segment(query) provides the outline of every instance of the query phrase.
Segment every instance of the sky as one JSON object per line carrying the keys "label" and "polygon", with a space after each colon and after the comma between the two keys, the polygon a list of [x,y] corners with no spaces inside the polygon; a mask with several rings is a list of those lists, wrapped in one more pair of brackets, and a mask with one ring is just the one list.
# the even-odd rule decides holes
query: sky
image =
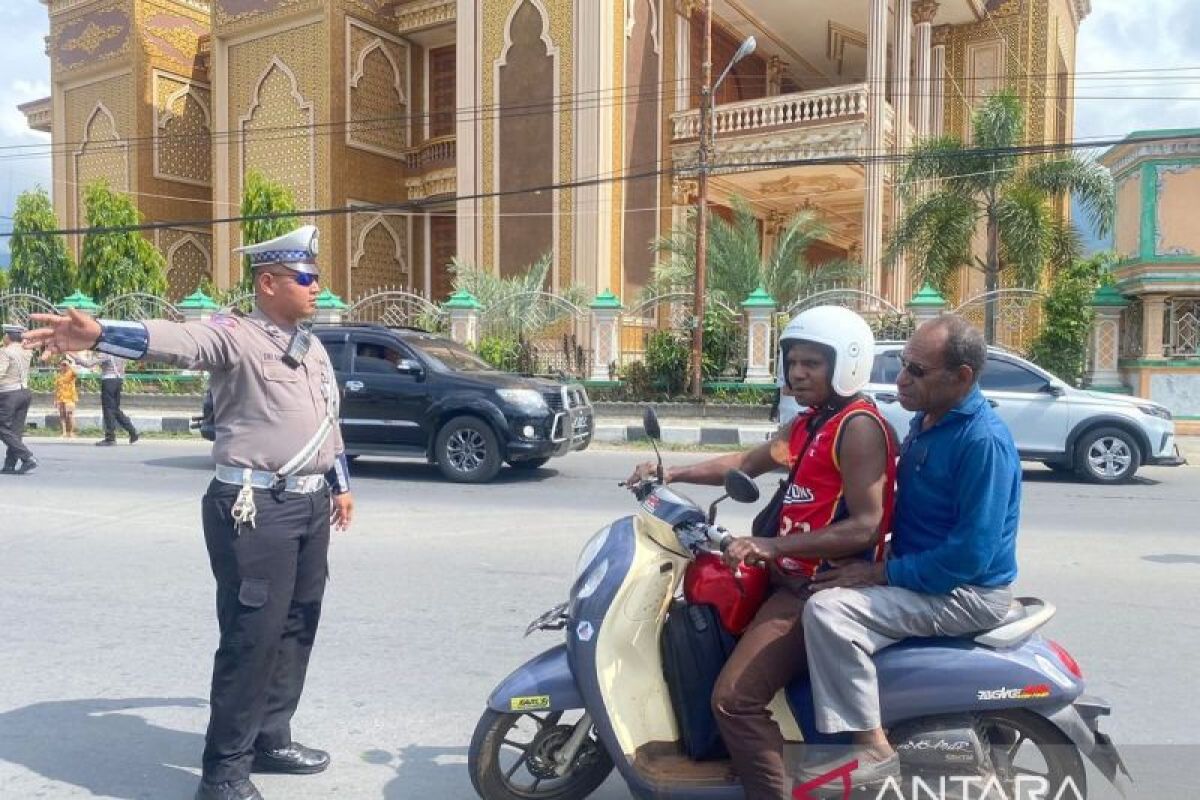
{"label": "sky", "polygon": [[[1075,139],[1113,139],[1136,130],[1200,126],[1200,54],[1194,47],[1200,40],[1200,0],[1092,0],[1092,13],[1082,24],[1077,41]],[[18,149],[21,145],[48,144],[48,135],[30,131],[16,105],[50,95],[48,58],[44,54],[44,38],[48,32],[47,8],[36,0],[0,0],[0,29],[5,32],[5,45],[0,50],[0,227],[6,226],[18,193],[39,184],[49,189],[51,177],[49,158]],[[7,250],[7,239],[0,239],[0,262]],[[1157,70],[1134,74],[1120,74],[1132,70]]]}

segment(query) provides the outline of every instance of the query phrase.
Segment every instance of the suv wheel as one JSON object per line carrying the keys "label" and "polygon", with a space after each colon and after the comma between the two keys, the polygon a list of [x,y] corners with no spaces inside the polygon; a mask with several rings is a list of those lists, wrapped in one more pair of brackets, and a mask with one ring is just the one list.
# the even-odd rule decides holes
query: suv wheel
{"label": "suv wheel", "polygon": [[443,475],[452,481],[467,483],[481,483],[489,481],[498,473],[501,463],[498,440],[490,426],[478,417],[460,416],[452,419],[439,430],[435,442],[435,459]]}
{"label": "suv wheel", "polygon": [[1140,448],[1134,436],[1121,428],[1103,427],[1085,433],[1076,446],[1076,470],[1080,476],[1095,483],[1110,484],[1127,481],[1133,477],[1141,462]]}

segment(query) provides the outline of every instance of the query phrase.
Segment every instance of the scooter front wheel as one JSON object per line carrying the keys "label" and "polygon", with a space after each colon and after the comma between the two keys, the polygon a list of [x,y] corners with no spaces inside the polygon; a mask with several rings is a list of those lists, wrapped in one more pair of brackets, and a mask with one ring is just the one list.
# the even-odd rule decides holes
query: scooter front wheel
{"label": "scooter front wheel", "polygon": [[600,786],[613,768],[612,761],[595,735],[594,728],[588,732],[571,763],[563,775],[558,775],[555,756],[571,736],[576,723],[563,719],[563,712],[529,713],[505,713],[487,709],[477,724],[468,753],[468,767],[473,786],[483,800],[583,800]]}

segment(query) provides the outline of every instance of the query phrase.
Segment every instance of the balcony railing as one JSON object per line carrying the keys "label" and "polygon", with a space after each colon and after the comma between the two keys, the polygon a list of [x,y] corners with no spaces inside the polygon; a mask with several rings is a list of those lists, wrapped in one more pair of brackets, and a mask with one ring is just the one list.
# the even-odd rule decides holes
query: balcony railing
{"label": "balcony railing", "polygon": [[[846,121],[865,117],[867,105],[867,84],[855,84],[840,87],[767,97],[718,105],[713,114],[715,131],[718,138],[724,135],[756,132],[805,124]],[[673,141],[684,141],[698,138],[700,125],[699,110],[695,109],[672,115]]]}
{"label": "balcony railing", "polygon": [[452,168],[456,166],[456,138],[452,136],[431,139],[417,146],[410,149],[406,152],[406,163],[410,173],[419,173],[447,168]]}

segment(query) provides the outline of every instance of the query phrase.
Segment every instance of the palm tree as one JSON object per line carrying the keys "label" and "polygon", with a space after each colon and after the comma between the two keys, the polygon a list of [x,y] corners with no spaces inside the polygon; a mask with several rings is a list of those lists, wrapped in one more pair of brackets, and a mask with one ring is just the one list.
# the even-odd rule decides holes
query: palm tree
{"label": "palm tree", "polygon": [[[858,280],[862,269],[847,260],[812,265],[807,261],[807,251],[817,241],[828,234],[828,229],[811,210],[798,211],[787,223],[777,238],[774,251],[765,263],[761,257],[762,245],[759,222],[748,203],[736,195],[732,198],[733,222],[727,222],[719,217],[710,216],[707,287],[708,296],[734,309],[761,285],[786,309],[799,298],[822,288],[830,288],[837,282]],[[666,258],[655,267],[653,280],[646,290],[651,294],[692,290],[695,277],[696,234],[694,215],[687,226],[653,242],[651,248]]]}
{"label": "palm tree", "polygon": [[[936,137],[916,145],[901,179],[908,209],[891,236],[885,258],[891,264],[903,251],[917,264],[922,280],[943,288],[953,271],[964,265],[982,269],[988,294],[999,290],[1001,271],[1011,270],[1021,286],[1036,287],[1046,264],[1054,268],[1072,263],[1080,254],[1079,236],[1054,208],[1052,202],[1073,195],[1092,216],[1102,236],[1112,227],[1116,199],[1110,173],[1096,162],[1066,155],[1024,163],[1017,151],[1024,142],[1024,109],[1016,93],[1006,90],[987,97],[972,117],[973,144],[969,147],[955,136]],[[985,333],[988,343],[995,341],[995,303],[988,302],[985,309]],[[973,238],[982,224],[986,232],[985,255],[981,258],[973,253]],[[932,182],[932,192],[917,189],[924,182]]]}

